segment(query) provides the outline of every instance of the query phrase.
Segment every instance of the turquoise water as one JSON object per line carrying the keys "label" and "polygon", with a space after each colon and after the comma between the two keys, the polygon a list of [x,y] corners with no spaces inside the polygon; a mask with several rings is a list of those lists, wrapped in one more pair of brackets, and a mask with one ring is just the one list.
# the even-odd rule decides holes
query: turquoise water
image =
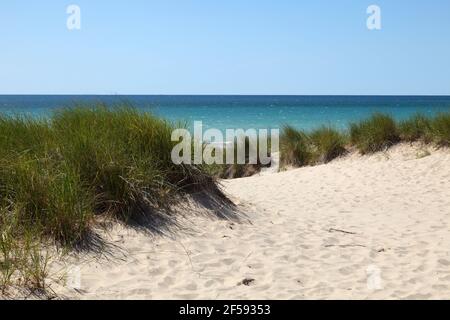
{"label": "turquoise water", "polygon": [[444,111],[450,112],[450,96],[50,96],[43,95],[37,96],[0,96],[0,112],[9,114],[26,113],[35,116],[49,116],[53,110],[66,106],[70,106],[77,102],[101,102],[112,104],[124,101],[131,103],[141,110],[153,112],[157,115],[173,121],[186,121],[190,126],[195,121],[202,121],[205,128],[231,129],[246,128],[281,128],[285,123],[308,130],[323,125],[331,125],[344,130],[349,122],[368,117],[375,111],[387,112],[398,119],[403,119],[417,112],[431,115]]}

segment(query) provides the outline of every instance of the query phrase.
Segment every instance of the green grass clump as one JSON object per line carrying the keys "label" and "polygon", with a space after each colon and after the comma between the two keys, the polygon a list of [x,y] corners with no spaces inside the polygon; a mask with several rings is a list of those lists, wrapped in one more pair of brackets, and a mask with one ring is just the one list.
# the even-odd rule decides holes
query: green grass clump
{"label": "green grass clump", "polygon": [[346,152],[345,145],[346,142],[345,135],[338,131],[330,127],[321,127],[309,133],[296,129],[290,126],[285,126],[282,131],[280,142],[281,161],[281,165],[284,166],[288,165],[298,167],[328,162],[340,156]]}
{"label": "green grass clump", "polygon": [[18,222],[17,216],[10,212],[2,211],[0,217],[0,295],[6,294],[7,288],[13,283],[25,287],[36,289],[43,291],[46,287],[46,280],[48,276],[48,262],[50,258],[50,254],[44,251],[42,244],[36,236],[37,232],[36,228],[32,228],[24,229],[21,223]]}
{"label": "green grass clump", "polygon": [[171,159],[171,152],[175,142],[170,141],[174,125],[146,113],[141,113],[127,105],[108,108],[103,105],[83,106],[59,110],[48,121],[18,116],[14,117],[0,116],[0,287],[4,287],[14,278],[35,279],[28,281],[37,287],[42,286],[45,274],[45,261],[34,248],[40,243],[53,243],[70,248],[88,239],[97,217],[118,219],[125,222],[143,217],[150,217],[157,210],[168,210],[190,192],[204,191],[221,194],[214,179],[209,175],[204,166],[186,165],[175,165]]}
{"label": "green grass clump", "polygon": [[296,129],[290,126],[285,126],[281,132],[280,141],[280,164],[283,166],[289,165],[298,167],[308,165],[312,162],[314,158],[313,149],[310,138],[305,132]]}
{"label": "green grass clump", "polygon": [[380,113],[375,113],[369,119],[361,121],[357,123],[352,123],[350,126],[350,140],[353,145],[355,145],[362,154],[375,153],[373,152],[381,151],[399,142],[400,138],[397,127],[397,125],[393,118],[388,115]]}
{"label": "green grass clump", "polygon": [[330,127],[325,127],[325,126],[315,130],[309,134],[310,139],[316,150],[315,154],[316,161],[321,162],[328,162],[342,155],[346,152],[345,146],[346,142],[345,136],[340,132]]}
{"label": "green grass clump", "polygon": [[425,116],[421,114],[417,114],[406,120],[400,122],[398,127],[401,140],[411,142],[422,140],[425,142],[430,142],[431,134],[431,123],[430,119]]}
{"label": "green grass clump", "polygon": [[[260,145],[259,138],[251,144],[248,136],[243,137],[235,137],[233,148],[233,164],[226,163],[228,152],[231,152],[228,146],[223,148],[223,164],[216,164],[204,165],[204,168],[212,175],[224,179],[231,179],[244,177],[248,177],[260,172],[262,168],[270,166],[270,164],[263,164],[260,157]],[[244,163],[238,163],[238,139],[244,139],[243,143],[245,150]],[[256,163],[250,163],[250,155],[251,151],[255,151],[257,156]],[[267,146],[267,157],[270,157],[271,151],[271,142],[269,136]]]}
{"label": "green grass clump", "polygon": [[432,138],[434,142],[440,146],[450,146],[450,113],[441,113],[431,120],[431,126]]}

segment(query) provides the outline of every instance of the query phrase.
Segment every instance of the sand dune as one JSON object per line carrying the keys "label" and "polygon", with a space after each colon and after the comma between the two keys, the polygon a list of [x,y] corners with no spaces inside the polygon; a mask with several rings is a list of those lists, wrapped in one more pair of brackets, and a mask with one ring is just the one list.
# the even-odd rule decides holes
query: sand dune
{"label": "sand dune", "polygon": [[362,157],[354,153],[325,165],[303,168],[222,182],[225,190],[247,216],[239,222],[189,214],[179,222],[186,226],[185,230],[163,236],[151,235],[118,226],[110,234],[110,242],[122,248],[114,258],[99,258],[92,254],[70,260],[69,282],[52,285],[57,292],[69,298],[82,299],[362,299],[450,298],[450,152],[446,150],[433,150],[429,156],[421,148],[399,145],[384,153]]}

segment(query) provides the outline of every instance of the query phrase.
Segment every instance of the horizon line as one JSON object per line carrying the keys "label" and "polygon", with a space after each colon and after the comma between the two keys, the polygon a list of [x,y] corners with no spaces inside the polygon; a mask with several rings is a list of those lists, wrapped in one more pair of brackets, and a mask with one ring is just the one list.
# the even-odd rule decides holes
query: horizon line
{"label": "horizon line", "polygon": [[120,93],[114,94],[92,93],[22,93],[0,93],[0,96],[111,96],[109,97],[118,96],[263,96],[261,97],[268,96],[266,97],[274,96],[287,97],[291,96],[302,97],[324,97],[328,96],[343,97],[412,97],[450,97],[450,94],[178,94],[180,93],[172,94],[146,94],[138,93],[140,94]]}

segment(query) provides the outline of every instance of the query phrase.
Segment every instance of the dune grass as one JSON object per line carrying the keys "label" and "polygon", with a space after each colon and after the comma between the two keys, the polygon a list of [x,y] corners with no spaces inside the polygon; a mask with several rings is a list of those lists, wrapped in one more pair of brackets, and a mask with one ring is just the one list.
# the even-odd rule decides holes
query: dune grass
{"label": "dune grass", "polygon": [[280,149],[283,166],[294,166],[298,167],[328,162],[346,153],[349,147],[355,147],[362,154],[369,154],[385,150],[399,142],[408,142],[421,141],[425,143],[433,143],[438,146],[450,146],[450,113],[441,113],[433,117],[427,117],[421,114],[417,114],[403,121],[397,122],[389,115],[375,112],[370,118],[350,124],[348,133],[339,131],[329,127],[321,127],[311,132],[306,132],[286,125],[282,132]]}
{"label": "dune grass", "polygon": [[[256,142],[250,143],[249,137],[237,136],[234,141],[232,150],[233,154],[232,158],[234,163],[226,163],[228,153],[231,152],[231,148],[223,146],[223,164],[216,164],[216,163],[203,166],[211,175],[223,179],[232,179],[244,177],[248,177],[260,172],[262,168],[270,166],[270,163],[265,165],[260,157],[260,142],[258,138]],[[238,158],[238,148],[239,150],[238,141],[243,138],[244,158],[244,163],[239,163]],[[267,144],[267,156],[270,157],[271,149],[271,142],[269,136]],[[250,155],[252,151],[256,154],[256,161],[250,161]]]}
{"label": "dune grass", "polygon": [[280,142],[281,162],[282,166],[293,166],[297,167],[317,164],[318,163],[326,163],[340,156],[346,152],[345,146],[346,142],[346,138],[344,134],[331,127],[324,126],[310,132],[298,130],[290,126],[285,126],[282,131]]}
{"label": "dune grass", "polygon": [[432,134],[431,131],[431,120],[422,114],[419,113],[406,120],[399,122],[398,129],[399,127],[399,132],[401,140],[405,141],[410,142],[421,140],[425,142],[430,142]]}
{"label": "dune grass", "polygon": [[174,145],[170,138],[174,126],[147,113],[141,113],[128,106],[115,106],[112,110],[103,105],[75,107],[58,111],[48,120],[33,119],[23,116],[0,116],[0,287],[4,288],[14,279],[31,279],[25,283],[41,288],[45,280],[46,260],[39,248],[39,243],[52,243],[70,248],[86,240],[98,217],[117,219],[125,222],[143,216],[151,215],[154,210],[166,209],[181,200],[186,193],[202,190],[218,191],[215,180],[209,175],[203,166],[185,165],[175,165],[171,160],[171,151]]}
{"label": "dune grass", "polygon": [[350,124],[350,140],[353,145],[355,145],[362,154],[372,153],[386,149],[400,141],[400,138],[396,122],[392,117],[386,114],[379,113],[375,113],[368,119],[358,122]]}
{"label": "dune grass", "polygon": [[315,162],[326,163],[344,154],[346,151],[345,147],[346,143],[346,138],[344,134],[335,129],[331,127],[324,126],[313,131],[309,135],[311,141],[315,148]]}
{"label": "dune grass", "polygon": [[450,146],[450,113],[441,113],[434,117],[431,121],[431,132],[432,140],[437,144],[441,146],[446,146],[446,147]]}
{"label": "dune grass", "polygon": [[314,157],[311,141],[308,135],[304,131],[298,130],[288,125],[283,127],[280,138],[280,164],[283,166],[305,166],[311,164]]}

